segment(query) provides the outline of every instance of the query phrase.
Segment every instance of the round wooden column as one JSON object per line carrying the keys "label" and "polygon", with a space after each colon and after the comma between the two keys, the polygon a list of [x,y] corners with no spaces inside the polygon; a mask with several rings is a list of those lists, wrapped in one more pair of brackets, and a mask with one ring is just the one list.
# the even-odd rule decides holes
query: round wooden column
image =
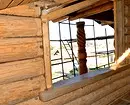
{"label": "round wooden column", "polygon": [[79,66],[79,71],[80,75],[87,73],[88,71],[86,63],[87,63],[86,56],[87,58],[86,47],[85,49],[86,41],[85,32],[84,28],[85,22],[77,22],[77,37],[78,51]]}

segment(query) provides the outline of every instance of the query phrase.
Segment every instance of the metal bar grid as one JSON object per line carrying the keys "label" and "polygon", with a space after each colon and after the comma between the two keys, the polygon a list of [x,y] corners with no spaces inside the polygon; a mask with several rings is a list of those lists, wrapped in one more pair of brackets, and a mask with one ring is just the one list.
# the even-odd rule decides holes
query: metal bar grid
{"label": "metal bar grid", "polygon": [[[59,78],[63,78],[63,81],[67,76],[64,71],[64,65],[65,63],[69,63],[72,62],[73,64],[73,68],[74,72],[73,75],[76,76],[76,74],[75,70],[76,72],[74,60],[74,56],[73,53],[74,55],[73,46],[73,42],[77,42],[77,39],[72,39],[71,30],[71,25],[77,25],[75,24],[70,23],[70,21],[68,21],[68,23],[61,22],[57,23],[59,24],[59,38],[61,39],[57,40],[49,40],[52,42],[60,42],[60,52],[61,58],[56,59],[52,59],[51,61],[60,60],[62,61],[59,63],[52,64],[52,66],[59,65],[61,64],[62,66],[62,76],[56,77],[52,79],[54,80]],[[93,27],[93,31],[94,37],[92,38],[87,38],[86,41],[94,41],[95,55],[94,54],[95,58],[95,61],[96,67],[94,68],[98,69],[104,67],[102,68],[109,67],[110,67],[111,63],[114,63],[109,61],[109,56],[110,52],[111,54],[113,53],[114,55],[114,51],[109,51],[108,40],[109,39],[114,39],[114,35],[109,35],[108,37],[107,32],[106,28],[105,30],[105,36],[97,37],[96,37],[95,33],[95,29],[94,20],[92,25],[86,25],[84,26],[89,26]],[[98,55],[96,47],[96,44],[97,46],[96,40],[106,40],[106,51],[108,62],[107,64],[98,66],[98,61],[97,63],[98,59],[97,57]],[[69,61],[64,61],[63,58],[63,54],[62,49],[63,41],[71,42],[70,43],[72,54],[72,59]],[[68,24],[70,35],[70,39],[62,39],[61,30],[60,24]]]}

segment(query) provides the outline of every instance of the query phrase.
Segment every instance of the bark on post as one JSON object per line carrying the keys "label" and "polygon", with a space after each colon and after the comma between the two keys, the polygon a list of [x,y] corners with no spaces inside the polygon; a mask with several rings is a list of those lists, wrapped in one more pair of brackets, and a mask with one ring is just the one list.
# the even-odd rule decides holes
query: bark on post
{"label": "bark on post", "polygon": [[88,71],[86,63],[87,62],[86,57],[87,57],[85,45],[86,45],[85,31],[84,28],[85,22],[77,22],[77,38],[78,48],[78,52],[79,66],[79,71],[80,75],[87,73]]}

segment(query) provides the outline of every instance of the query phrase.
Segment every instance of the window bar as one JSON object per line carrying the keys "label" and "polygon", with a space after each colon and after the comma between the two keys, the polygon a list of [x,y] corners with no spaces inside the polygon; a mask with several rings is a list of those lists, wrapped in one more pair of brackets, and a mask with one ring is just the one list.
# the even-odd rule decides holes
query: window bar
{"label": "window bar", "polygon": [[96,38],[95,32],[95,28],[94,21],[93,22],[93,30],[94,38],[94,42],[95,54],[96,65],[96,69],[98,69],[98,65],[97,58],[97,53],[96,42],[95,38]]}
{"label": "window bar", "polygon": [[[108,63],[108,67],[110,67],[109,54],[108,41],[108,39],[106,37],[106,43],[107,55]],[[107,36],[107,31],[105,27],[105,35]]]}
{"label": "window bar", "polygon": [[71,48],[72,58],[73,66],[74,76],[76,76],[76,71],[74,61],[74,54],[73,49],[72,38],[71,27],[70,20],[68,20],[69,22],[69,26],[70,38],[71,42],[70,40],[71,44]]}
{"label": "window bar", "polygon": [[61,39],[62,40],[61,36],[61,32],[60,23],[59,24],[59,32],[60,44],[60,49],[61,55],[60,53],[61,57],[61,62],[62,68],[63,80],[65,79],[64,71],[63,58],[62,45]]}

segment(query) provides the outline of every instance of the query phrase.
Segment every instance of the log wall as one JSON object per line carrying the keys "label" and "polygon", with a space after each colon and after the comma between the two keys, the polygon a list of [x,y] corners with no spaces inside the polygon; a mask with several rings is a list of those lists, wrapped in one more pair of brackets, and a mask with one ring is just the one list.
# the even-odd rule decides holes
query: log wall
{"label": "log wall", "polygon": [[[120,97],[130,92],[130,65],[128,65],[120,68],[115,71],[109,71],[103,74],[100,74],[94,75],[90,73],[87,74],[83,76],[79,77],[74,78],[70,83],[71,84],[67,83],[67,85],[61,86],[48,91],[43,92],[40,96],[40,98],[44,103],[44,105],[107,105]],[[77,82],[76,80],[78,78]]]}
{"label": "log wall", "polygon": [[[45,74],[45,61],[43,51],[44,51],[43,40],[43,30],[42,19],[40,18],[41,12],[41,11],[40,7],[35,7],[32,2],[32,4],[29,4],[11,8],[3,10],[0,11],[0,94],[0,105],[13,105],[23,103],[30,99],[37,97],[41,91],[45,90],[47,86],[46,83]],[[29,104],[32,105],[34,104]]]}

